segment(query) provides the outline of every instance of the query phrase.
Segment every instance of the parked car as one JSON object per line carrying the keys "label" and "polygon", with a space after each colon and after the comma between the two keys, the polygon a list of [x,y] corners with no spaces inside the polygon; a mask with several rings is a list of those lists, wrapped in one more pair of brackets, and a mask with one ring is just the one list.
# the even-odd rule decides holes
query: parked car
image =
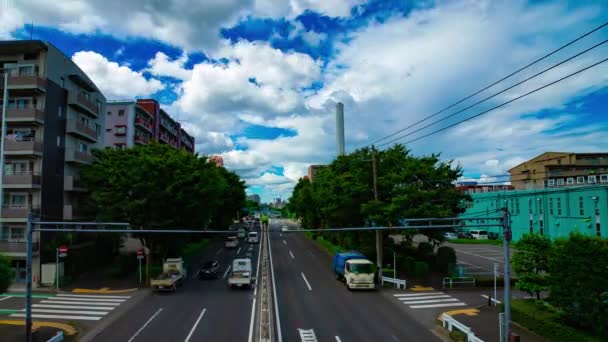
{"label": "parked car", "polygon": [[458,239],[458,235],[456,233],[452,232],[448,232],[444,233],[444,238],[448,240]]}
{"label": "parked car", "polygon": [[494,232],[488,232],[488,239],[494,240],[498,240],[499,238],[499,234]]}
{"label": "parked car", "polygon": [[473,239],[483,240],[487,240],[488,238],[488,232],[483,230],[471,230],[470,233],[472,235]]}
{"label": "parked car", "polygon": [[238,245],[238,240],[237,236],[228,236],[225,241],[225,245],[224,243],[225,248],[236,248]]}
{"label": "parked car", "polygon": [[248,243],[252,244],[259,243],[259,236],[257,232],[249,232],[248,235]]}
{"label": "parked car", "polygon": [[218,271],[220,267],[220,263],[216,260],[210,260],[203,264],[202,265],[199,270],[198,274],[198,278],[199,280],[210,279],[215,279],[219,278]]}
{"label": "parked car", "polygon": [[458,239],[473,239],[473,237],[470,232],[465,232],[461,231],[457,233]]}

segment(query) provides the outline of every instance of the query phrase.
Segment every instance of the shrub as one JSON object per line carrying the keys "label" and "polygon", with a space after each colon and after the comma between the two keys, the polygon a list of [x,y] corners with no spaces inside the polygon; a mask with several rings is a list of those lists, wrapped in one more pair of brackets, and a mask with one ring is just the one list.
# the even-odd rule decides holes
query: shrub
{"label": "shrub", "polygon": [[455,251],[453,248],[446,246],[442,246],[438,248],[435,259],[435,268],[436,270],[444,273],[449,271],[450,266],[455,264],[457,259]]}
{"label": "shrub", "polygon": [[449,337],[454,341],[459,342],[466,342],[467,340],[467,335],[464,333],[456,329],[454,329],[449,333]]}
{"label": "shrub", "polygon": [[434,248],[431,243],[426,242],[422,242],[418,244],[417,253],[417,258],[420,260],[429,260],[429,261],[433,258],[434,252]]}
{"label": "shrub", "polygon": [[415,277],[418,278],[423,278],[429,275],[429,267],[428,263],[424,262],[415,262]]}
{"label": "shrub", "polygon": [[0,293],[5,292],[10,286],[12,282],[14,275],[13,269],[11,267],[9,258],[1,254],[0,255]]}

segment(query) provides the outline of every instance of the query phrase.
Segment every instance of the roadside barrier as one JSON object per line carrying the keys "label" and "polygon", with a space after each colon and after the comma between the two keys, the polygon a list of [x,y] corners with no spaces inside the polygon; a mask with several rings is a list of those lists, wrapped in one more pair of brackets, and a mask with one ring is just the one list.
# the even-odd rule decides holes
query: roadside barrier
{"label": "roadside barrier", "polygon": [[393,283],[397,289],[402,288],[405,290],[406,288],[406,280],[404,279],[400,279],[383,276],[382,277],[382,284],[383,286],[385,282],[389,283]]}
{"label": "roadside barrier", "polygon": [[484,342],[480,339],[473,333],[472,329],[459,322],[449,315],[445,313],[442,315],[443,327],[447,329],[451,332],[455,328],[467,335],[467,342]]}

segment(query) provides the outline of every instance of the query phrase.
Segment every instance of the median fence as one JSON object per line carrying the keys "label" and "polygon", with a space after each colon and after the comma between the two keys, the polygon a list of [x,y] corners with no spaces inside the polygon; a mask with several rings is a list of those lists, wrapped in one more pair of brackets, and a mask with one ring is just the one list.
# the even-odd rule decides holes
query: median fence
{"label": "median fence", "polygon": [[401,288],[405,290],[406,288],[406,280],[404,279],[400,279],[383,276],[382,277],[382,286],[384,286],[384,283],[393,283],[397,289],[400,289]]}
{"label": "median fence", "polygon": [[484,342],[480,339],[473,333],[472,329],[459,322],[449,315],[445,313],[442,315],[443,327],[447,329],[452,332],[454,328],[466,334],[467,338],[467,342]]}
{"label": "median fence", "polygon": [[463,285],[472,285],[474,288],[476,284],[476,279],[473,277],[444,277],[442,282],[443,288],[453,288],[455,284],[456,286]]}

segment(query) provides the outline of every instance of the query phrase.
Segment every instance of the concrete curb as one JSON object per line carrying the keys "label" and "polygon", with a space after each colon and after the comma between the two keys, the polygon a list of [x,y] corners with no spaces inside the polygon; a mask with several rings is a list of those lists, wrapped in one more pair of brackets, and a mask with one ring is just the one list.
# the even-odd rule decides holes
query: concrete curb
{"label": "concrete curb", "polygon": [[143,289],[129,300],[125,305],[120,306],[116,312],[105,319],[101,321],[101,323],[95,326],[82,337],[77,341],[83,342],[87,342],[91,341],[104,330],[109,326],[120,318],[138,304],[144,299],[152,294],[154,292],[150,289]]}

